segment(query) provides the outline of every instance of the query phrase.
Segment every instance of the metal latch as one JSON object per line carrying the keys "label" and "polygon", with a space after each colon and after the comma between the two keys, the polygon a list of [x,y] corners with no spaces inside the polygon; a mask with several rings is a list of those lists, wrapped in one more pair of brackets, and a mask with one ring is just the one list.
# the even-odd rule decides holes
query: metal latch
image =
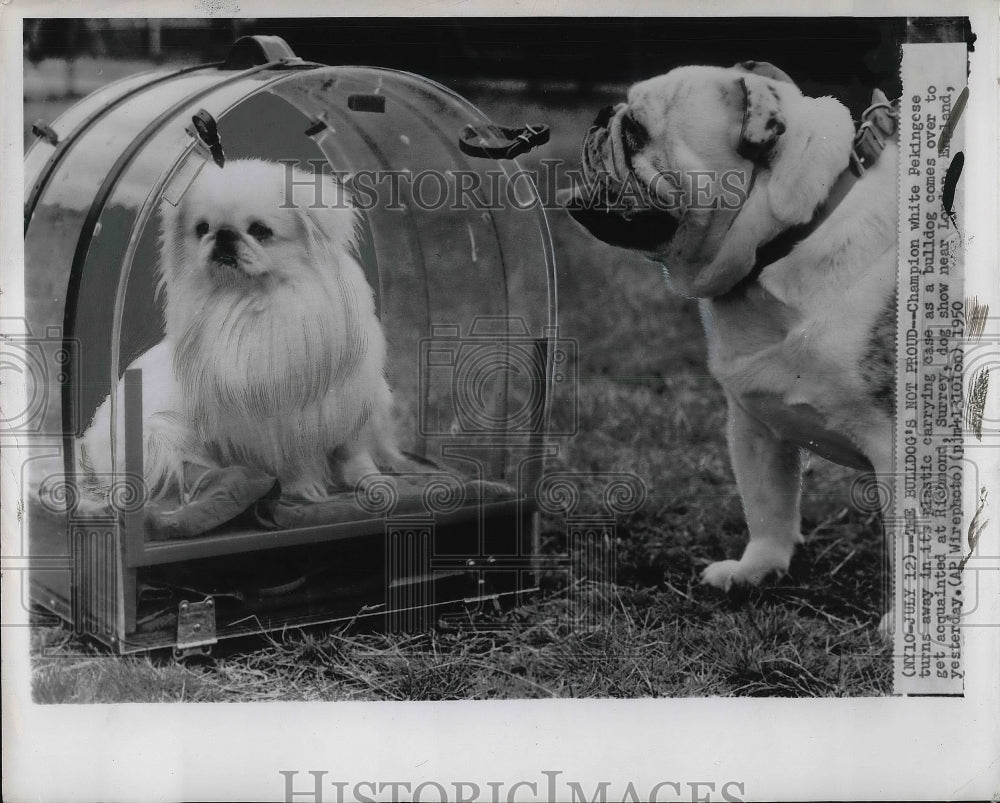
{"label": "metal latch", "polygon": [[201,602],[181,601],[178,606],[176,646],[174,648],[174,658],[181,659],[198,654],[205,655],[210,654],[211,648],[217,641],[214,598],[207,597]]}
{"label": "metal latch", "polygon": [[873,91],[872,104],[862,115],[861,124],[856,134],[850,160],[851,170],[859,177],[877,161],[886,146],[886,140],[895,134],[898,128],[899,100],[890,102],[884,93],[877,89]]}
{"label": "metal latch", "polygon": [[191,119],[192,125],[185,129],[195,140],[196,146],[221,168],[225,165],[225,156],[218,128],[218,124],[212,115],[204,109],[200,109]]}

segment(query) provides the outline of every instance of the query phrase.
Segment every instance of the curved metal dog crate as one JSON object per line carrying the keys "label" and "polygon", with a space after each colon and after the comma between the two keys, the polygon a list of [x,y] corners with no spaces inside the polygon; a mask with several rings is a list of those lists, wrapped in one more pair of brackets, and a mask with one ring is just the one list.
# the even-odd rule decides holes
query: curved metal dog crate
{"label": "curved metal dog crate", "polygon": [[[396,499],[333,521],[258,529],[242,523],[186,538],[164,539],[152,534],[142,502],[109,510],[107,517],[81,516],[72,505],[31,515],[32,555],[67,559],[67,567],[33,572],[33,596],[47,607],[121,651],[172,645],[185,651],[213,641],[184,634],[193,605],[212,604],[214,638],[302,622],[326,621],[368,610],[418,609],[444,599],[425,589],[408,601],[394,600],[383,570],[392,560],[394,521],[417,517],[431,537],[429,552],[450,557],[422,567],[438,577],[470,579],[468,567],[495,563],[499,554],[514,561],[506,591],[524,590],[536,538],[531,494],[544,458],[547,414],[556,356],[555,271],[547,224],[533,184],[518,172],[517,162],[468,156],[459,139],[496,130],[477,108],[441,85],[409,73],[368,67],[332,67],[303,62],[276,38],[258,37],[238,42],[226,63],[133,76],[101,89],[48,125],[36,124],[38,139],[26,157],[25,212],[26,298],[29,330],[55,343],[60,368],[43,387],[38,445],[60,455],[70,490],[74,482],[74,444],[109,394],[115,416],[125,416],[126,464],[113,470],[124,475],[141,465],[141,414],[115,390],[128,365],[164,337],[162,301],[156,293],[160,207],[178,201],[200,168],[211,159],[259,158],[333,173],[356,189],[365,223],[359,251],[388,343],[388,369],[402,449],[428,466],[512,491],[431,509]],[[322,600],[304,570],[262,579],[260,566],[282,555],[297,566],[328,562],[355,567],[324,584],[341,590]],[[152,587],[169,602],[159,613],[149,609],[141,591]],[[195,118],[217,128],[221,154],[199,128]],[[244,601],[224,615],[218,603],[228,592]],[[468,585],[458,584],[450,597],[469,597]],[[473,579],[480,593],[491,586],[480,575]],[[127,376],[126,390],[142,376]]]}

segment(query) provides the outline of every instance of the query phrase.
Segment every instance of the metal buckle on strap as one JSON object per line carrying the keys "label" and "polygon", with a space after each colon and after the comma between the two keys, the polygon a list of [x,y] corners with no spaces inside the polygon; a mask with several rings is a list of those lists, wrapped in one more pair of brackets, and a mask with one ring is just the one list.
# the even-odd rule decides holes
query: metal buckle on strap
{"label": "metal buckle on strap", "polygon": [[877,90],[873,94],[873,102],[862,115],[862,121],[856,134],[850,160],[850,169],[859,177],[876,163],[886,144],[886,138],[893,135],[897,131],[898,109],[898,100],[889,102],[884,94]]}
{"label": "metal buckle on strap", "polygon": [[549,139],[549,129],[547,125],[526,125],[521,128],[486,124],[471,125],[465,126],[459,137],[459,146],[462,152],[470,156],[494,159],[512,159],[527,152],[537,146],[547,143]]}

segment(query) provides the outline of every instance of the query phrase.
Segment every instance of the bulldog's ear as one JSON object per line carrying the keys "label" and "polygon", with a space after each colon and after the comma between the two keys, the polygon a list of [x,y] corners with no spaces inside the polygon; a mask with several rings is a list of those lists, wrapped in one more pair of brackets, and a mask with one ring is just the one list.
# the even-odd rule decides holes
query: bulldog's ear
{"label": "bulldog's ear", "polygon": [[786,129],[785,119],[781,106],[781,99],[771,80],[751,74],[738,79],[745,96],[745,111],[737,151],[741,156],[752,161],[761,161],[767,158]]}
{"label": "bulldog's ear", "polygon": [[734,69],[772,79],[773,80],[794,84],[789,75],[769,62],[755,61],[744,61],[734,65]]}

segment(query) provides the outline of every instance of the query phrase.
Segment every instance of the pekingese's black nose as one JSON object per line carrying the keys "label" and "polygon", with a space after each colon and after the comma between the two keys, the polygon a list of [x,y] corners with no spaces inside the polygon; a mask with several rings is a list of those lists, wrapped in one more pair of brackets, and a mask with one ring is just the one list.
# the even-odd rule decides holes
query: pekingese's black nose
{"label": "pekingese's black nose", "polygon": [[236,253],[236,247],[239,237],[238,233],[232,229],[228,228],[221,228],[216,232],[214,245],[212,253],[213,257],[234,257]]}
{"label": "pekingese's black nose", "polygon": [[238,235],[237,232],[229,228],[220,228],[216,233],[215,241],[217,246],[234,246],[238,239]]}

